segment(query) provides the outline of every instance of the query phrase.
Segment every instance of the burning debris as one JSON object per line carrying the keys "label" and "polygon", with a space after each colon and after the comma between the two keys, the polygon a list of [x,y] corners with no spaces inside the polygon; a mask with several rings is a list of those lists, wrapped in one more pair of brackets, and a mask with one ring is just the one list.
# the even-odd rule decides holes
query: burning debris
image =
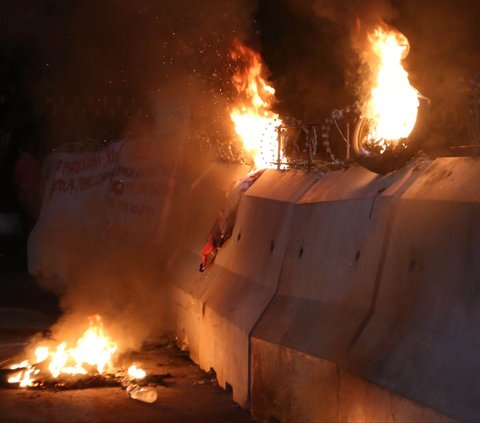
{"label": "burning debris", "polygon": [[355,129],[351,142],[353,156],[359,164],[376,173],[384,174],[401,168],[416,152],[416,144],[419,139],[419,131],[415,130],[420,103],[419,99],[426,99],[410,83],[407,72],[403,67],[402,62],[409,52],[409,43],[406,36],[382,23],[366,35],[367,48],[361,53],[370,70],[370,78],[367,78],[367,92],[363,93],[364,97],[358,106],[359,117],[356,122]]}
{"label": "burning debris", "polygon": [[255,169],[264,169],[278,166],[284,158],[283,153],[278,146],[278,132],[282,122],[278,115],[270,110],[275,100],[275,89],[266,83],[264,76],[265,70],[260,54],[252,50],[239,41],[235,39],[230,56],[236,62],[236,71],[231,79],[238,93],[238,98],[231,110],[230,116],[234,124],[236,133],[240,138],[247,154],[253,162]]}
{"label": "burning debris", "polygon": [[383,154],[387,149],[406,142],[416,123],[419,105],[419,92],[410,84],[407,72],[402,65],[403,60],[409,52],[409,42],[403,34],[394,30],[379,26],[368,35],[369,46],[370,50],[367,61],[374,76],[368,99],[361,108],[362,118],[367,121],[368,129],[362,141],[366,148],[374,148],[379,154]]}
{"label": "burning debris", "polygon": [[76,342],[75,346],[69,347],[66,342],[62,342],[54,348],[43,343],[34,349],[34,358],[24,360],[19,363],[12,364],[9,369],[2,369],[1,373],[4,379],[3,386],[16,388],[51,389],[57,390],[72,389],[84,389],[96,387],[121,387],[127,390],[132,398],[148,402],[153,402],[157,399],[155,389],[148,385],[164,384],[164,380],[172,375],[147,375],[146,371],[134,364],[127,369],[116,365],[117,359],[118,344],[111,339],[105,330],[100,316],[96,315],[90,318],[89,326]]}
{"label": "burning debris", "polygon": [[[409,45],[407,38],[398,31],[380,26],[368,35],[369,51],[366,56],[374,77],[367,99],[361,107],[360,116],[357,120],[356,145],[351,145],[360,163],[371,170],[383,173],[393,170],[389,164],[380,168],[364,159],[369,156],[381,156],[388,150],[389,154],[397,149],[406,149],[406,140],[415,126],[419,104],[419,92],[409,83],[408,74],[401,64],[408,53]],[[247,154],[251,156],[255,169],[263,170],[270,167],[284,167],[287,161],[280,141],[279,132],[286,127],[278,115],[271,111],[275,90],[265,82],[261,56],[236,39],[230,57],[238,63],[232,79],[239,96],[230,115]],[[262,173],[258,172],[244,178],[228,193],[224,208],[220,211],[202,252],[202,262],[199,269],[202,273],[214,259],[218,250],[232,234],[241,196],[245,191]],[[301,129],[308,134],[313,133],[314,137],[308,137],[309,147],[316,146],[316,134],[314,126],[311,132],[302,124]],[[335,124],[347,146],[347,161],[351,142],[349,129],[345,137],[334,118]],[[328,135],[323,135],[324,143],[331,158],[335,160],[328,141]],[[313,159],[310,152],[308,164]]]}
{"label": "burning debris", "polygon": [[89,326],[77,341],[75,347],[68,347],[66,342],[62,342],[54,348],[45,345],[41,345],[36,348],[34,352],[35,359],[32,364],[28,359],[18,364],[11,365],[11,369],[19,369],[19,372],[8,380],[9,383],[19,383],[21,387],[31,387],[37,385],[37,376],[42,377],[44,372],[49,372],[51,377],[55,379],[62,374],[73,375],[85,375],[89,373],[95,372],[99,374],[111,372],[114,369],[112,361],[114,353],[118,350],[118,346],[105,332],[102,321],[100,316],[96,315],[90,319]]}
{"label": "burning debris", "polygon": [[231,79],[238,93],[238,98],[231,110],[230,117],[234,124],[236,133],[242,141],[244,150],[253,164],[253,170],[233,186],[227,194],[224,206],[220,211],[202,251],[202,261],[199,267],[200,272],[205,271],[207,265],[213,262],[218,251],[231,236],[235,223],[240,200],[245,191],[260,177],[266,168],[285,168],[285,154],[281,147],[279,134],[283,123],[278,114],[271,111],[271,107],[275,99],[275,90],[264,79],[264,66],[260,54],[247,47],[238,40],[235,40],[231,51],[231,57],[236,63],[236,71]]}
{"label": "burning debris", "polygon": [[[291,153],[298,150],[299,134],[304,138],[303,149],[307,168],[311,169],[314,161],[322,164],[347,166],[350,161],[350,152],[359,164],[374,172],[384,174],[402,167],[415,153],[414,140],[419,137],[412,134],[416,124],[421,95],[410,83],[407,72],[402,63],[409,51],[409,42],[403,34],[382,23],[360,37],[367,40],[361,53],[370,71],[362,86],[366,89],[357,105],[346,108],[347,112],[341,116],[347,127],[345,131],[340,128],[336,119],[331,120],[338,131],[341,147],[337,145],[332,149],[329,125],[323,125],[329,129],[322,130],[323,145],[328,156],[333,162],[326,162],[317,156],[317,130],[314,124],[299,124],[291,126],[287,117],[282,119],[271,110],[275,91],[265,80],[264,67],[260,54],[250,49],[236,39],[230,55],[236,66],[232,80],[238,94],[230,113],[237,134],[242,141],[245,153],[254,164],[255,169],[294,167],[301,162],[290,159]],[[344,151],[345,159],[338,160],[332,150]],[[354,126],[354,130],[350,132],[350,125]]]}

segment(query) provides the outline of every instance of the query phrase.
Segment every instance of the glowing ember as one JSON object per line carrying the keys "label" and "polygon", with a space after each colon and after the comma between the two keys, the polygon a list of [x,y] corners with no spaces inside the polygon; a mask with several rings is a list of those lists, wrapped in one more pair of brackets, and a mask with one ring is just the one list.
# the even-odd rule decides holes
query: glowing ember
{"label": "glowing ember", "polygon": [[[45,362],[50,374],[54,379],[58,377],[62,374],[70,374],[85,375],[96,371],[99,374],[114,370],[113,361],[114,354],[117,350],[118,346],[105,332],[100,316],[96,315],[90,319],[89,327],[77,341],[75,346],[69,348],[66,342],[60,343],[56,348],[51,350],[46,346],[40,346],[35,349],[35,363],[31,365],[29,360],[25,360],[18,364],[11,365],[10,369],[19,369],[19,372],[15,374],[8,379],[8,383],[18,383],[20,387],[37,386],[37,377],[40,373],[39,364]],[[137,379],[144,378],[146,375],[145,371],[132,365],[128,371],[130,376],[130,369],[135,373]]]}
{"label": "glowing ember", "polygon": [[133,365],[128,368],[128,374],[130,378],[135,379],[141,379],[145,378],[146,374],[146,373],[143,369],[139,368],[138,369],[136,365]]}
{"label": "glowing ember", "polygon": [[[256,169],[276,167],[278,159],[278,129],[282,122],[277,115],[270,110],[274,97],[275,92],[274,88],[268,85],[263,77],[264,69],[260,55],[236,40],[232,49],[231,56],[237,63],[236,71],[232,78],[233,83],[239,95],[239,99],[231,111],[230,115],[235,127],[236,132],[241,139],[245,150],[253,161]],[[280,153],[280,162],[284,159],[282,151]]]}
{"label": "glowing ember", "polygon": [[369,99],[365,105],[362,115],[369,120],[370,128],[367,142],[379,145],[385,150],[388,144],[397,142],[408,137],[415,126],[419,106],[418,91],[410,85],[408,74],[402,65],[402,61],[407,55],[409,51],[409,44],[407,38],[402,33],[378,27],[369,37],[374,60],[370,60],[369,64],[376,75]]}

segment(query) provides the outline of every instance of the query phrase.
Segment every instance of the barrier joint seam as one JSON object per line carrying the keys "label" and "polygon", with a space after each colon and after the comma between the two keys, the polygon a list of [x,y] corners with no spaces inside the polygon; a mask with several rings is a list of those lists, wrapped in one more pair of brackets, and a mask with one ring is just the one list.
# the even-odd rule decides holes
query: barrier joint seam
{"label": "barrier joint seam", "polygon": [[[348,345],[344,354],[340,359],[340,362],[344,361],[347,356],[358,340],[374,314],[378,297],[382,277],[391,237],[397,206],[402,196],[417,179],[410,175],[398,190],[394,197],[393,197],[389,206],[384,236],[383,238],[381,254],[375,278],[371,302],[368,310],[363,320],[359,325]],[[376,196],[375,196],[370,215],[371,218],[375,204]]]}

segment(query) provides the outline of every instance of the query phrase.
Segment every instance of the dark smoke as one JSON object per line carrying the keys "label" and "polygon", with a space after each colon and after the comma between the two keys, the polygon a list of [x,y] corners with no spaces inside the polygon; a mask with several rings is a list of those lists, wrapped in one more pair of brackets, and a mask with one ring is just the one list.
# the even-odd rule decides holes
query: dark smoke
{"label": "dark smoke", "polygon": [[322,122],[333,108],[340,108],[354,103],[358,98],[357,84],[360,79],[359,72],[362,62],[359,52],[363,46],[365,31],[376,23],[392,18],[395,14],[395,10],[388,1],[378,0],[367,2],[356,0],[339,1],[331,0],[285,0],[281,1],[261,0],[259,11],[262,30],[262,39],[265,45],[265,56],[273,74],[277,79],[278,96],[280,100],[280,107],[302,119],[312,122]]}
{"label": "dark smoke", "polygon": [[319,18],[305,2],[262,0],[259,3],[258,19],[263,47],[263,55],[272,75],[271,79],[279,101],[277,108],[281,113],[294,116],[308,122],[321,122],[333,107],[341,107],[348,104],[353,100],[353,96],[345,87],[345,65],[351,52],[351,48],[343,28],[326,18]]}

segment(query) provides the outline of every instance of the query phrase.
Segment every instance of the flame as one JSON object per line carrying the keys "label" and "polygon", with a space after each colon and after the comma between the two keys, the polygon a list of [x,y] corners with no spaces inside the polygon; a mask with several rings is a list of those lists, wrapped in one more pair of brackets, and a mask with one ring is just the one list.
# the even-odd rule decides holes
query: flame
{"label": "flame", "polygon": [[376,69],[376,77],[370,93],[370,97],[364,107],[363,116],[370,121],[370,131],[368,135],[368,141],[378,145],[383,145],[384,151],[388,143],[397,142],[408,137],[415,126],[419,106],[418,91],[410,84],[407,71],[402,67],[402,61],[407,55],[409,51],[409,42],[404,35],[396,31],[378,27],[368,36],[374,60],[370,60],[370,66]]}
{"label": "flame", "polygon": [[145,378],[146,374],[146,373],[143,369],[139,368],[135,365],[133,365],[128,368],[128,374],[130,378],[135,379],[141,379]]}
{"label": "flame", "polygon": [[[25,360],[20,363],[12,365],[10,369],[20,369],[19,372],[7,379],[9,383],[19,383],[20,387],[37,386],[36,376],[40,375],[40,370],[37,366],[41,363],[46,362],[50,374],[53,378],[57,378],[62,374],[74,374],[85,375],[89,373],[94,369],[100,374],[110,371],[114,368],[113,361],[114,355],[118,348],[118,346],[106,333],[100,316],[96,315],[90,319],[89,326],[77,341],[73,347],[68,347],[66,342],[62,342],[56,346],[56,348],[51,350],[48,346],[41,345],[36,348],[34,353],[35,357],[35,361],[32,365],[29,360]],[[136,374],[141,376],[136,376],[136,378],[143,378],[147,374],[141,369],[134,366]]]}
{"label": "flame", "polygon": [[[234,85],[239,95],[238,100],[231,110],[230,116],[234,124],[236,133],[242,141],[244,149],[253,161],[255,169],[262,169],[277,166],[278,156],[278,129],[282,123],[278,115],[270,110],[271,106],[275,99],[275,89],[267,84],[263,77],[264,67],[260,55],[235,39],[231,53],[231,58],[237,62],[237,67],[232,79]],[[280,153],[280,162],[284,159],[282,151]]]}

